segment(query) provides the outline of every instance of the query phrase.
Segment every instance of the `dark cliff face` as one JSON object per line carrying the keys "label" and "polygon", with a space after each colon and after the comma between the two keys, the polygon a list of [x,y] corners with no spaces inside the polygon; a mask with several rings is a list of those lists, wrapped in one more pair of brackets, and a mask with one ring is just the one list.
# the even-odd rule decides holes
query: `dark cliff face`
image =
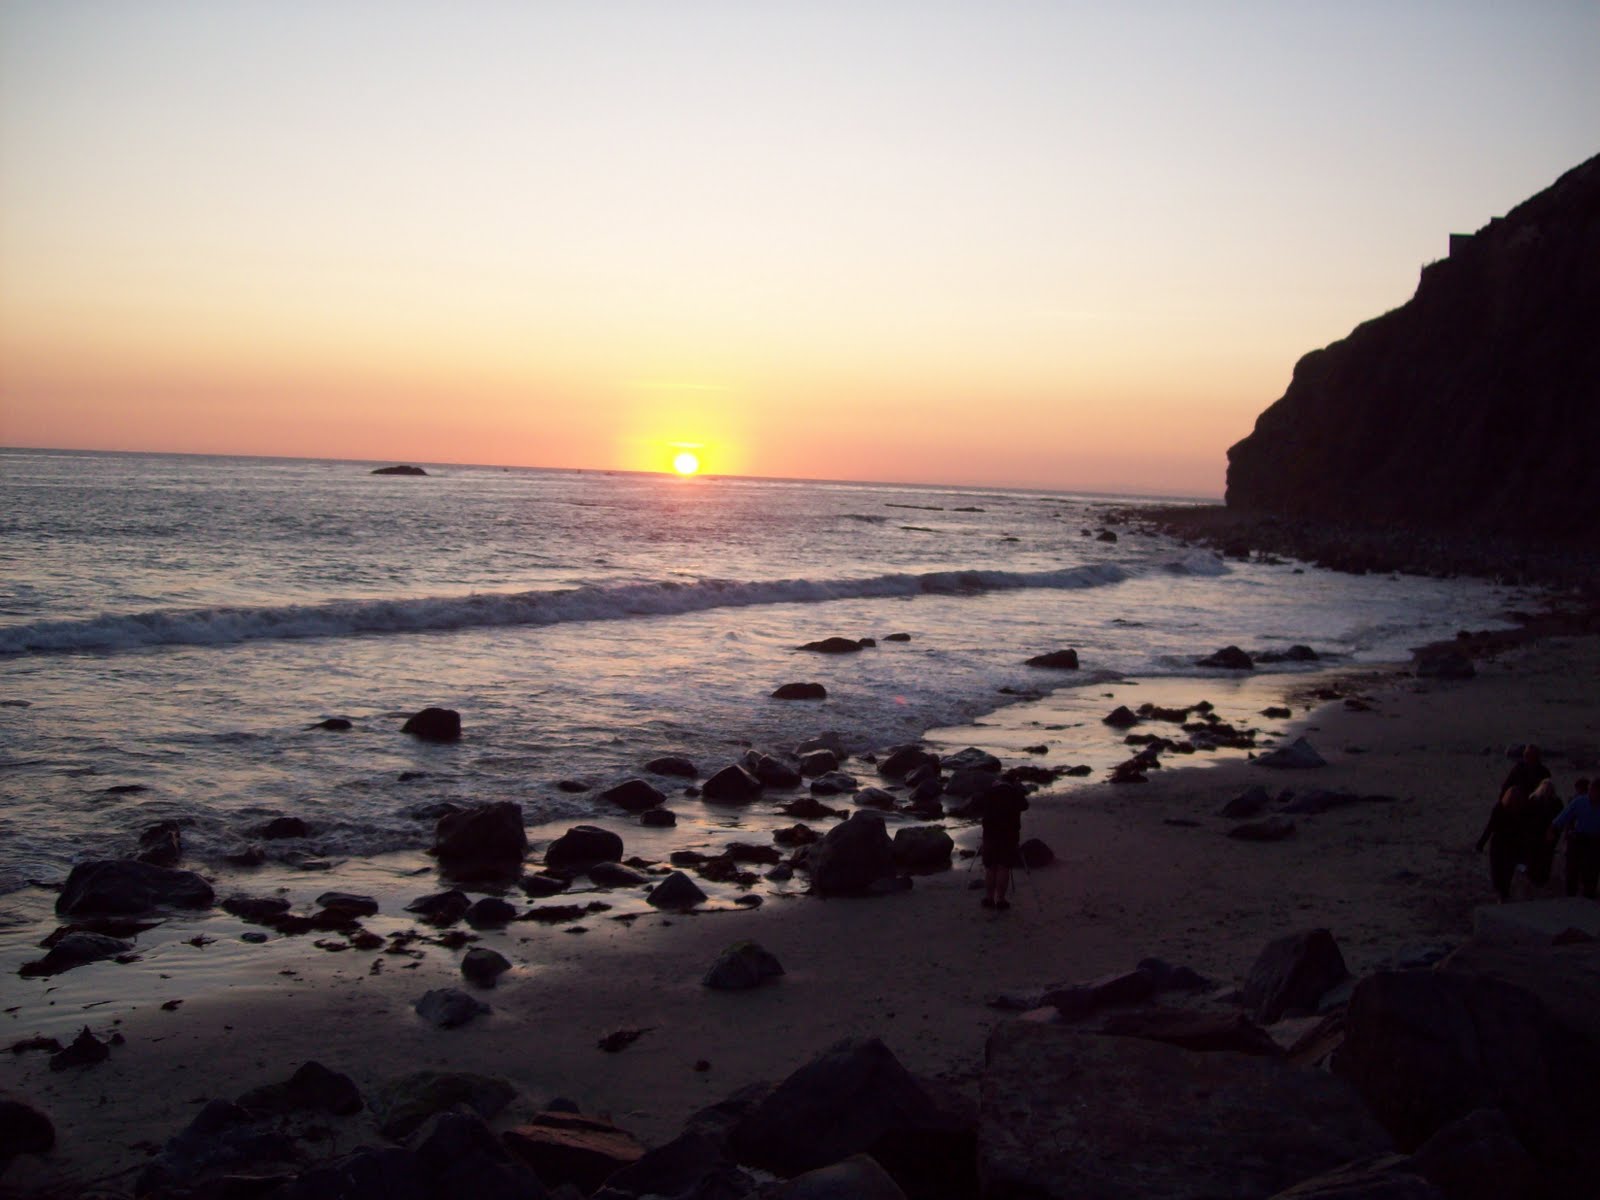
{"label": "dark cliff face", "polygon": [[1259,416],[1253,433],[1229,449],[1228,507],[1322,520],[1390,524],[1600,543],[1600,159],[1598,155],[1468,239],[1457,239],[1450,257],[1425,267],[1417,292],[1406,305],[1359,326],[1346,338],[1300,359],[1285,395]]}

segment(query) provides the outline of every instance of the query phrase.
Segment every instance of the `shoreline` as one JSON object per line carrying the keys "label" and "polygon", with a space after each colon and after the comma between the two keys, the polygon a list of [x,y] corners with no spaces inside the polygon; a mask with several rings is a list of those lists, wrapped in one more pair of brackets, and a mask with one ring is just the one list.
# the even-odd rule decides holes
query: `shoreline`
{"label": "shoreline", "polygon": [[[1329,926],[1357,975],[1413,944],[1466,939],[1472,908],[1491,899],[1484,863],[1471,851],[1504,765],[1498,750],[1531,734],[1545,741],[1562,791],[1596,754],[1588,721],[1600,648],[1593,638],[1543,639],[1483,648],[1476,680],[1432,681],[1378,671],[1359,711],[1294,693],[1304,675],[1263,676],[1296,711],[1282,733],[1310,738],[1329,761],[1325,769],[1273,772],[1237,760],[1188,771],[1172,759],[1143,785],[1091,784],[1035,798],[1023,828],[1055,849],[1055,865],[1020,875],[1014,911],[998,916],[978,909],[967,859],[895,896],[832,900],[772,895],[757,909],[683,915],[615,912],[582,921],[583,935],[527,924],[481,935],[519,966],[482,994],[495,1012],[461,1029],[437,1030],[413,1015],[410,1003],[431,987],[462,986],[457,952],[428,946],[424,959],[394,959],[372,974],[383,955],[317,950],[313,934],[244,947],[239,923],[219,911],[174,919],[154,932],[139,964],[96,963],[41,982],[54,990],[8,1013],[6,1045],[59,1026],[67,1039],[79,1024],[125,1037],[105,1064],[52,1074],[42,1053],[8,1054],[0,1087],[51,1114],[61,1138],[52,1156],[18,1158],[3,1179],[6,1189],[33,1195],[139,1169],[149,1152],[191,1120],[202,1098],[231,1097],[314,1059],[352,1076],[365,1092],[391,1076],[430,1067],[505,1075],[521,1093],[505,1121],[568,1095],[587,1112],[606,1112],[650,1146],[668,1140],[691,1113],[758,1079],[776,1080],[839,1037],[879,1034],[910,1069],[971,1092],[989,1029],[1006,1017],[986,1004],[996,992],[1039,989],[1128,969],[1146,955],[1189,966],[1222,984],[1240,977],[1267,940],[1305,927]],[[1220,805],[1255,783],[1269,788],[1325,788],[1393,798],[1300,818],[1293,838],[1266,846],[1226,838]],[[303,891],[382,891],[380,916],[363,922],[382,935],[412,923],[388,898],[437,890],[438,880],[412,856],[384,856],[306,879]],[[728,943],[754,939],[778,957],[786,977],[748,993],[704,989],[699,977]],[[1061,706],[1061,694],[1008,706],[959,731],[928,731],[930,744],[966,730],[1004,743],[1037,735],[1040,707]],[[1068,690],[1085,710],[1110,706],[1102,691],[1156,691],[1147,680]],[[597,1039],[621,1029],[646,1031],[617,1054],[598,1050]],[[1217,680],[1161,680],[1162,690],[1210,689]],[[135,977],[151,983],[150,1000],[131,1005]],[[975,827],[953,828],[958,846],[971,846]],[[1327,674],[1371,676],[1367,666]],[[1543,717],[1547,733],[1522,727]]]}
{"label": "shoreline", "polygon": [[1470,576],[1506,583],[1569,590],[1578,595],[1578,603],[1545,615],[1546,619],[1563,618],[1566,633],[1600,631],[1600,555],[1591,539],[1531,540],[1459,530],[1402,528],[1339,522],[1235,509],[1219,503],[1190,505],[1132,504],[1113,507],[1108,521],[1212,548],[1227,559],[1289,558],[1332,570],[1357,574],[1390,572],[1441,577]]}

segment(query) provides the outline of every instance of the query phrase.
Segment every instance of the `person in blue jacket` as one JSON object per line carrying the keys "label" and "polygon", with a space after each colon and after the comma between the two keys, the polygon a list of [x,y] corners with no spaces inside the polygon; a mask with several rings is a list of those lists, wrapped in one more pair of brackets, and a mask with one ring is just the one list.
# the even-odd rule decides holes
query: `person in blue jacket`
{"label": "person in blue jacket", "polygon": [[1567,833],[1566,894],[1574,897],[1581,885],[1585,897],[1595,899],[1600,888],[1600,807],[1593,783],[1587,779],[1579,779],[1575,796],[1551,823],[1548,838],[1553,846],[1563,832]]}

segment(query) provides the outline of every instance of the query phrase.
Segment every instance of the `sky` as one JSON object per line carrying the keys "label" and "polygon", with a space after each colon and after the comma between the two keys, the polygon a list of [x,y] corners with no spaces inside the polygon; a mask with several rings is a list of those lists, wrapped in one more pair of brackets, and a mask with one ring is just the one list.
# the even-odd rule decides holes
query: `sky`
{"label": "sky", "polygon": [[0,444],[662,471],[687,447],[710,473],[1219,496],[1227,449],[1286,388],[1296,359],[1411,297],[1421,266],[1600,149],[1600,4],[1594,0],[1103,3],[937,0],[516,0],[0,0]]}

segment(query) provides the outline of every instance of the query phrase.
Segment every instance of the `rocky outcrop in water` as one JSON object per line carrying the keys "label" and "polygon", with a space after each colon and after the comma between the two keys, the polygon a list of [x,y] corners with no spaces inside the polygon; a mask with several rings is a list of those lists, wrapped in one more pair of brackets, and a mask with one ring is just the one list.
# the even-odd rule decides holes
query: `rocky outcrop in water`
{"label": "rocky outcrop in water", "polygon": [[1426,266],[1410,302],[1360,326],[1344,339],[1300,359],[1286,394],[1259,416],[1253,433],[1229,449],[1228,509],[1331,521],[1350,521],[1590,542],[1600,524],[1600,492],[1572,485],[1592,472],[1591,449],[1600,439],[1600,181],[1599,156],[1567,172],[1554,185],[1471,235],[1452,235],[1449,256]]}

